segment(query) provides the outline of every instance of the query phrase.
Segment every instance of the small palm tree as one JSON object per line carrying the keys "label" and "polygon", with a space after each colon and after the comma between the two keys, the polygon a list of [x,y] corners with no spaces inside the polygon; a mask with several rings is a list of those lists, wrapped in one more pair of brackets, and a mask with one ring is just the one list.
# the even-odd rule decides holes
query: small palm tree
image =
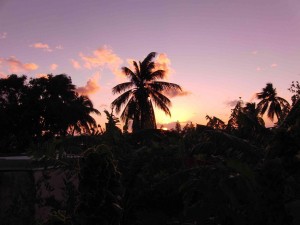
{"label": "small palm tree", "polygon": [[248,102],[242,109],[243,114],[247,117],[249,123],[253,125],[255,127],[260,127],[260,126],[264,127],[265,125],[263,118],[260,116],[260,112],[259,112],[257,107],[255,103]]}
{"label": "small palm tree", "polygon": [[275,114],[278,120],[279,120],[283,117],[284,117],[283,109],[285,109],[290,108],[290,104],[283,98],[277,96],[276,88],[273,88],[273,84],[271,83],[267,83],[265,88],[262,89],[262,92],[257,93],[256,96],[259,101],[260,99],[260,101],[257,106],[258,110],[261,115],[264,115],[267,111],[267,114],[268,118],[272,121],[274,120]]}
{"label": "small palm tree", "polygon": [[115,110],[119,114],[124,105],[124,108],[120,118],[127,124],[129,119],[133,120],[132,129],[135,131],[141,129],[155,129],[156,125],[155,116],[152,102],[167,115],[172,116],[169,108],[171,105],[171,101],[161,92],[174,90],[177,91],[181,91],[181,87],[177,84],[161,81],[159,81],[165,77],[165,70],[155,70],[155,64],[153,60],[156,56],[156,52],[152,52],[141,62],[133,61],[134,71],[124,66],[122,69],[123,73],[128,77],[130,81],[116,85],[112,90],[113,94],[122,94],[111,103]]}
{"label": "small palm tree", "polygon": [[249,138],[252,136],[253,137],[257,135],[259,133],[265,130],[265,124],[263,119],[260,115],[260,113],[257,108],[255,103],[246,103],[244,107],[242,107],[240,112],[238,116],[238,121],[240,133]]}
{"label": "small palm tree", "polygon": [[220,130],[224,130],[226,128],[226,124],[220,119],[216,117],[215,116],[211,117],[208,115],[205,116],[206,120],[208,120],[207,124],[206,126],[214,128],[212,129]]}
{"label": "small palm tree", "polygon": [[70,111],[70,119],[69,123],[71,128],[73,128],[72,134],[73,136],[75,131],[79,132],[80,134],[83,128],[85,132],[90,133],[93,127],[97,126],[96,120],[89,114],[93,113],[100,116],[100,112],[96,109],[95,109],[91,100],[86,96],[81,95],[81,96],[76,95],[76,98],[73,100],[69,109]]}

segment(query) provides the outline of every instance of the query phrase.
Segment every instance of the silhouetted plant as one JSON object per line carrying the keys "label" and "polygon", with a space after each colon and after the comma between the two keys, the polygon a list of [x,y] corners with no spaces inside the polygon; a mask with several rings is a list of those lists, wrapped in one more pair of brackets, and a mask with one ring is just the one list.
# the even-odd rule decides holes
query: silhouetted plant
{"label": "silhouetted plant", "polygon": [[267,83],[265,88],[262,89],[262,92],[257,93],[256,96],[259,101],[260,99],[260,101],[257,106],[259,111],[261,115],[263,115],[267,112],[267,117],[273,121],[275,116],[276,116],[278,120],[279,120],[285,117],[288,110],[282,110],[285,109],[289,109],[290,107],[289,103],[283,98],[277,96],[276,88],[273,88],[273,84],[271,83]]}
{"label": "silhouetted plant", "polygon": [[172,83],[159,81],[165,77],[165,70],[155,70],[155,64],[153,60],[157,53],[152,52],[141,62],[133,61],[134,70],[133,71],[129,68],[125,67],[122,68],[123,73],[131,80],[128,82],[122,83],[116,86],[112,90],[113,94],[122,94],[111,103],[117,113],[121,112],[121,107],[125,106],[121,115],[122,120],[127,123],[129,119],[133,120],[132,126],[132,130],[135,131],[142,129],[151,129],[156,128],[156,123],[153,105],[153,103],[160,109],[164,111],[167,115],[171,115],[169,108],[171,105],[171,101],[161,92],[166,91],[177,90],[181,91],[181,87],[179,85]]}
{"label": "silhouetted plant", "polygon": [[239,129],[238,118],[242,108],[243,102],[240,97],[236,104],[234,108],[231,110],[231,114],[227,124],[226,130],[230,132],[234,132]]}
{"label": "silhouetted plant", "polygon": [[23,76],[11,75],[6,78],[0,78],[0,120],[1,124],[0,129],[0,151],[20,151],[24,152],[31,142],[35,141],[39,142],[54,136],[64,136],[68,134],[74,135],[75,131],[78,134],[91,132],[91,128],[96,126],[96,122],[90,114],[93,113],[99,114],[98,110],[94,108],[92,103],[89,98],[85,96],[81,96],[76,93],[75,85],[72,84],[71,78],[63,74],[55,76],[51,75],[40,78],[31,78],[27,83],[27,77]]}
{"label": "silhouetted plant", "polygon": [[226,128],[226,124],[220,119],[216,117],[215,116],[211,117],[207,115],[206,116],[205,118],[208,120],[207,125],[208,127],[212,127],[214,129],[220,130],[224,130]]}
{"label": "silhouetted plant", "polygon": [[298,81],[292,81],[292,83],[289,89],[288,87],[288,89],[292,94],[293,92],[293,96],[291,97],[292,103],[292,105],[293,107],[298,100],[300,96],[300,85]]}
{"label": "silhouetted plant", "polygon": [[123,190],[120,181],[120,174],[117,168],[116,162],[109,146],[103,145],[99,145],[86,151],[83,158],[80,161],[79,186],[78,188],[79,192],[79,206],[76,211],[75,224],[91,224],[100,225],[104,224],[113,225],[119,225],[122,217],[123,210],[121,205],[122,203],[122,198]]}
{"label": "silhouetted plant", "polygon": [[178,134],[179,133],[182,131],[181,125],[179,121],[177,121],[175,125],[175,130]]}

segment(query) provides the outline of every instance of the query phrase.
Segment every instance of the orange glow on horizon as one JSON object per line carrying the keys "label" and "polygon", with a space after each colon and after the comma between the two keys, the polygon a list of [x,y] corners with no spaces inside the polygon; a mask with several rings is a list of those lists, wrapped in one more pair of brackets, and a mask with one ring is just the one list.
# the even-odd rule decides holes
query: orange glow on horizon
{"label": "orange glow on horizon", "polygon": [[185,108],[179,108],[175,107],[171,109],[171,117],[166,115],[165,114],[165,113],[160,110],[155,110],[156,122],[160,124],[166,124],[178,121],[180,122],[184,122],[189,121],[192,117],[191,112],[189,109]]}

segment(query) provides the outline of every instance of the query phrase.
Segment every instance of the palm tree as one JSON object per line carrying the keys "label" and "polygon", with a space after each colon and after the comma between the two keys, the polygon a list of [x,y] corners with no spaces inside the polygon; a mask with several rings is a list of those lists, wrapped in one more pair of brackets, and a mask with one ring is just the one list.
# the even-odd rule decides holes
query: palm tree
{"label": "palm tree", "polygon": [[71,106],[69,106],[70,113],[69,114],[69,126],[73,128],[72,132],[72,136],[76,130],[80,134],[83,128],[84,129],[86,133],[90,133],[92,128],[97,126],[96,120],[89,114],[93,113],[100,116],[100,112],[96,109],[95,109],[91,100],[86,96],[82,95],[80,96],[76,94],[76,98],[71,102]]}
{"label": "palm tree", "polygon": [[238,122],[239,132],[240,137],[248,139],[255,139],[259,135],[265,131],[265,125],[264,121],[260,115],[260,113],[257,108],[255,103],[246,103],[244,107],[242,107],[240,113],[239,111],[237,122]]}
{"label": "palm tree", "polygon": [[96,109],[94,107],[90,99],[86,96],[81,96],[76,92],[76,88],[69,76],[62,74],[54,76],[50,74],[46,77],[30,79],[29,85],[30,83],[30,91],[29,96],[30,104],[28,108],[32,108],[36,114],[40,135],[46,132],[53,135],[60,135],[65,136],[69,131],[72,135],[76,132],[80,133],[82,129],[89,133],[91,127],[97,126],[94,118],[90,115],[91,113],[100,114],[100,112]]}
{"label": "palm tree", "polygon": [[214,128],[212,129],[220,130],[224,130],[226,128],[226,124],[220,119],[216,117],[215,116],[211,117],[208,115],[205,116],[206,120],[208,120],[207,124],[206,126]]}
{"label": "palm tree", "polygon": [[279,120],[283,117],[284,117],[283,109],[289,109],[290,105],[285,99],[278,96],[277,95],[276,88],[273,88],[273,84],[271,83],[267,83],[265,88],[262,89],[262,92],[257,93],[256,96],[259,101],[260,99],[260,101],[257,106],[258,110],[262,116],[263,115],[267,112],[267,115],[273,122],[274,118],[275,114],[276,116],[278,121]]}
{"label": "palm tree", "polygon": [[124,105],[125,106],[121,115],[121,119],[127,124],[129,119],[133,120],[132,129],[135,131],[141,129],[155,129],[156,125],[155,116],[152,102],[167,115],[172,116],[169,108],[171,105],[171,101],[161,92],[174,90],[177,91],[181,91],[181,87],[177,84],[161,81],[165,75],[165,70],[155,70],[155,64],[153,60],[156,56],[156,52],[152,52],[141,62],[133,61],[134,70],[124,67],[121,69],[130,81],[116,85],[112,90],[113,94],[122,94],[111,103],[115,110],[119,114]]}
{"label": "palm tree", "polygon": [[259,114],[260,114],[256,105],[256,103],[252,103],[250,102],[246,103],[245,107],[242,108],[242,113],[246,116],[246,120],[248,121],[244,121],[255,128],[261,127],[265,127],[265,123],[263,119]]}

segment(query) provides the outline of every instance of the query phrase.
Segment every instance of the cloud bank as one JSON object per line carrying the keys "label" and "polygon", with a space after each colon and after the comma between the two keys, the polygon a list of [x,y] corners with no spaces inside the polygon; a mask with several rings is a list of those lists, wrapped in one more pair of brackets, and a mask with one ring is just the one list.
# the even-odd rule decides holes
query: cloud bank
{"label": "cloud bank", "polygon": [[235,107],[240,100],[237,99],[235,100],[226,101],[225,104],[230,107]]}
{"label": "cloud bank", "polygon": [[88,56],[82,53],[79,54],[80,58],[83,60],[84,64],[83,66],[88,69],[99,68],[109,68],[115,75],[123,77],[124,76],[121,72],[120,67],[123,62],[123,61],[119,56],[114,53],[113,53],[112,49],[106,46],[102,47],[97,49],[98,50],[93,51],[92,55]]}
{"label": "cloud bank", "polygon": [[0,33],[0,39],[6,39],[7,35],[7,32],[4,32]]}
{"label": "cloud bank", "polygon": [[100,73],[98,72],[96,72],[87,82],[85,86],[79,87],[75,90],[80,94],[83,95],[87,95],[96,93],[100,88],[99,81],[100,77]]}
{"label": "cloud bank", "polygon": [[41,49],[48,52],[52,52],[53,51],[48,44],[40,42],[36,42],[38,43],[35,43],[29,46],[30,47],[37,49]]}
{"label": "cloud bank", "polygon": [[[29,45],[29,47],[37,49],[41,49],[47,52],[52,52],[53,50],[53,48],[51,48],[48,44],[40,42],[39,42]],[[58,50],[62,50],[63,48],[63,46],[62,45],[58,45],[54,47],[54,49]]]}
{"label": "cloud bank", "polygon": [[23,63],[20,61],[15,57],[12,56],[8,58],[0,58],[0,65],[7,67],[8,72],[11,73],[28,72],[33,71],[38,69],[38,65],[34,63]]}
{"label": "cloud bank", "polygon": [[51,64],[50,67],[51,70],[54,71],[57,69],[58,65],[56,64]]}
{"label": "cloud bank", "polygon": [[165,78],[168,79],[171,73],[172,75],[175,71],[170,67],[171,63],[171,61],[168,57],[167,54],[163,53],[160,53],[157,57],[155,61],[155,70],[164,70],[165,72]]}
{"label": "cloud bank", "polygon": [[73,65],[73,68],[77,69],[81,69],[81,66],[79,62],[73,59],[70,60],[72,67]]}
{"label": "cloud bank", "polygon": [[170,98],[178,97],[182,96],[186,96],[191,94],[191,92],[185,90],[179,91],[181,90],[170,90],[168,91],[164,91],[163,94]]}
{"label": "cloud bank", "polygon": [[276,63],[274,63],[269,66],[272,68],[274,68],[278,66]]}

